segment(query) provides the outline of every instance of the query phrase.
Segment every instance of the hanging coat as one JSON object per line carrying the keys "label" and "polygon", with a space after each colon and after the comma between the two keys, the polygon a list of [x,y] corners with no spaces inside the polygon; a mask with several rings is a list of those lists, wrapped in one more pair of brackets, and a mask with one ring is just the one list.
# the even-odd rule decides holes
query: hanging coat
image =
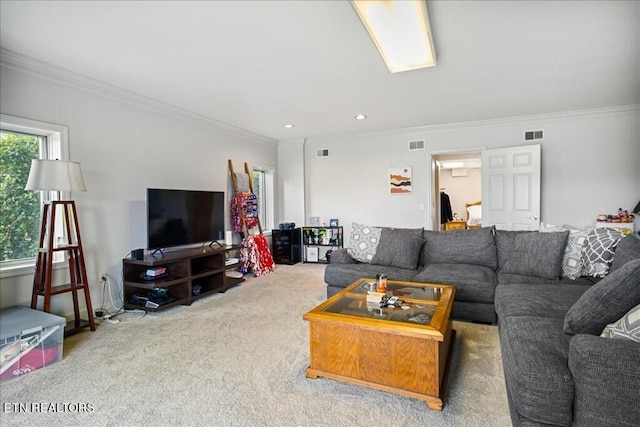
{"label": "hanging coat", "polygon": [[453,215],[449,196],[445,193],[441,191],[440,197],[441,195],[441,224],[444,224],[448,222],[453,220]]}

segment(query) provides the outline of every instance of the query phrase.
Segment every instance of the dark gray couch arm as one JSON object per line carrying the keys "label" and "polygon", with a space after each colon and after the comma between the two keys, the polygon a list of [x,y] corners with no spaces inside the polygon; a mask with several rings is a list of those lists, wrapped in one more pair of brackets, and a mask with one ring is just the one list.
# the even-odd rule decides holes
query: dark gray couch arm
{"label": "dark gray couch arm", "polygon": [[346,248],[342,248],[340,249],[331,251],[329,258],[329,264],[355,264],[358,262],[351,257],[348,253]]}
{"label": "dark gray couch arm", "polygon": [[603,338],[591,335],[576,335],[571,339],[568,364],[573,377],[575,387],[574,414],[574,424],[580,426],[637,426],[640,419],[640,406],[637,399],[640,388],[640,343],[625,339]]}

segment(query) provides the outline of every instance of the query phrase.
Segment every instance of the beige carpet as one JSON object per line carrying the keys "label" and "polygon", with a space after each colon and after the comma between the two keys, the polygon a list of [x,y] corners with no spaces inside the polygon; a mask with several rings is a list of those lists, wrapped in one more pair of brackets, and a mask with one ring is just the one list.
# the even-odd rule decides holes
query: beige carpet
{"label": "beige carpet", "polygon": [[[126,426],[149,425],[226,426],[453,426],[510,426],[496,327],[454,321],[457,336],[444,408],[441,412],[429,410],[424,402],[371,389],[322,378],[311,380],[304,376],[308,363],[308,326],[301,316],[326,298],[322,265],[299,264],[295,266],[278,265],[273,273],[258,279],[250,278],[239,286],[196,302],[191,306],[180,306],[130,322],[115,325],[103,324],[94,332],[85,332],[65,340],[63,361],[0,385],[0,423],[4,426]],[[7,412],[16,407],[7,404],[36,402],[74,409],[79,404],[87,404],[93,411],[82,413],[71,411],[36,413]],[[122,320],[133,320],[135,316],[128,314]]]}

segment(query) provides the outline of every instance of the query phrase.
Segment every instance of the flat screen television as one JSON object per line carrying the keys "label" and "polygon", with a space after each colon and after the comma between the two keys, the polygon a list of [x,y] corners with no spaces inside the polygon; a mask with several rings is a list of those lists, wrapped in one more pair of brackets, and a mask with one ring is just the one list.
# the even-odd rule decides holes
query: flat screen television
{"label": "flat screen television", "polygon": [[147,249],[152,250],[160,250],[165,248],[217,241],[224,239],[225,221],[225,196],[223,191],[201,191],[147,188]]}

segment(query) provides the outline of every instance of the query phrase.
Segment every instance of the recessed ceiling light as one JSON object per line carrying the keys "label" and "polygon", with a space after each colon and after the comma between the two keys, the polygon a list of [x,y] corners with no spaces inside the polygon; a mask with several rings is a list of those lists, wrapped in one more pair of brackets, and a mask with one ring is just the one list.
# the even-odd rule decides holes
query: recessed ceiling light
{"label": "recessed ceiling light", "polygon": [[363,120],[367,118],[367,116],[362,114],[359,114],[354,117],[357,120]]}
{"label": "recessed ceiling light", "polygon": [[285,128],[290,129],[294,127],[294,125],[292,124],[286,124],[282,126]]}

